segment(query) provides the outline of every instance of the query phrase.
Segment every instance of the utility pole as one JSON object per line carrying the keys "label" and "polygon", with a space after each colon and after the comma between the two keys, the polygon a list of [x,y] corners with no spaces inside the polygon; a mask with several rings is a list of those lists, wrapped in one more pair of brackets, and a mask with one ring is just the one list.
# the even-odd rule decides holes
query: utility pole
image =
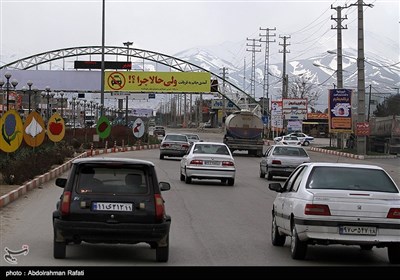
{"label": "utility pole", "polygon": [[250,44],[248,43],[245,45],[251,47],[251,49],[246,49],[246,51],[251,51],[252,53],[252,62],[251,81],[251,97],[252,95],[255,101],[255,53],[257,52],[261,52],[261,50],[259,49],[261,46],[261,44],[256,44],[256,40],[258,42],[261,40],[247,38],[248,41],[252,41],[252,43]]}
{"label": "utility pole", "polygon": [[[126,100],[125,117],[125,124],[128,128],[129,117],[128,116],[128,109],[129,97],[129,93],[127,93],[126,96]],[[132,44],[133,46],[133,42],[132,42],[126,41],[128,42],[123,42],[123,45],[127,47],[127,62],[129,62],[129,57],[130,59],[129,52],[129,48]],[[131,69],[127,69],[128,72]]]}
{"label": "utility pole", "polygon": [[[364,30],[363,23],[364,25],[363,16],[363,6],[373,7],[373,4],[364,4],[362,0],[358,0],[356,4],[352,4],[348,6],[358,6],[358,52],[357,63],[358,73],[357,94],[358,98],[357,111],[357,123],[364,123],[366,119],[365,116],[365,72],[364,63],[365,59],[364,54]],[[366,155],[366,136],[357,135],[357,155]]]}
{"label": "utility pole", "polygon": [[[331,19],[336,21],[337,22],[337,26],[336,28],[332,26],[331,25],[331,29],[337,29],[337,85],[338,89],[343,89],[344,85],[343,84],[343,74],[342,53],[342,29],[347,29],[347,24],[344,28],[342,25],[342,20],[348,19],[347,18],[347,14],[343,19],[341,15],[342,9],[346,8],[348,7],[340,7],[342,6],[333,7],[331,4],[331,9],[335,9],[337,12],[337,18],[332,17],[331,15]],[[339,133],[337,139],[337,145],[341,150],[343,147],[343,133]]]}
{"label": "utility pole", "polygon": [[[259,36],[264,37],[265,37],[265,41],[262,39],[260,39],[260,42],[264,42],[266,43],[265,48],[264,71],[263,88],[263,115],[267,115],[268,122],[267,127],[269,132],[270,115],[269,114],[269,43],[276,42],[276,39],[270,40],[270,37],[273,37],[277,35],[275,33],[270,35],[270,31],[274,31],[276,30],[275,26],[273,29],[269,28],[264,29],[260,27],[260,30],[266,32],[266,34],[259,34]],[[267,100],[267,104],[265,104],[265,99]]]}
{"label": "utility pole", "polygon": [[286,41],[292,37],[288,36],[281,36],[279,37],[283,39],[283,44],[279,43],[280,46],[283,46],[283,51],[279,50],[280,53],[283,53],[283,65],[282,84],[282,99],[288,97],[288,79],[286,73],[286,53],[290,53],[290,51],[285,48],[290,45]]}
{"label": "utility pole", "polygon": [[222,111],[221,122],[221,126],[224,127],[224,121],[223,121],[226,114],[225,101],[226,103],[225,94],[225,82],[227,71],[226,73],[227,68],[225,67],[223,67],[222,70],[223,71],[222,74],[223,79],[222,92],[223,93],[222,98]]}

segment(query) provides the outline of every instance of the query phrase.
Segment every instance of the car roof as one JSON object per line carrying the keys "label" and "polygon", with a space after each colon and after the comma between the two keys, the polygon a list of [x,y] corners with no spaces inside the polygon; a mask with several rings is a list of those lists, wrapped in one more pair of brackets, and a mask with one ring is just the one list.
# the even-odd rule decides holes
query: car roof
{"label": "car roof", "polygon": [[374,169],[379,170],[384,170],[384,169],[380,167],[375,165],[359,164],[341,163],[322,162],[311,162],[309,163],[304,163],[304,165],[307,165],[311,167],[317,167],[321,166],[328,167],[336,167],[355,168]]}
{"label": "car roof", "polygon": [[108,158],[102,157],[95,157],[91,158],[83,158],[75,159],[72,164],[92,163],[116,163],[135,164],[140,164],[144,165],[153,166],[154,168],[154,163],[149,161],[137,159],[125,158],[118,158],[106,157]]}

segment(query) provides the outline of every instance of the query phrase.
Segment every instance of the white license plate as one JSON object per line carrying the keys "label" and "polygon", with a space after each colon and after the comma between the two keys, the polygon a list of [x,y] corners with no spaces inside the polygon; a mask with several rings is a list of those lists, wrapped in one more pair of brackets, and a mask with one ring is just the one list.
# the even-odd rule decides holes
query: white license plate
{"label": "white license plate", "polygon": [[92,210],[95,211],[108,211],[127,212],[132,212],[133,210],[133,204],[131,203],[119,203],[101,202],[96,202],[92,203]]}
{"label": "white license plate", "polygon": [[377,230],[376,227],[355,226],[340,226],[339,229],[339,233],[343,235],[369,235],[374,236],[377,234]]}
{"label": "white license plate", "polygon": [[205,161],[204,164],[207,165],[220,165],[220,162],[216,161]]}
{"label": "white license plate", "polygon": [[171,148],[176,149],[181,149],[181,145],[178,145],[176,144],[171,146],[173,147]]}

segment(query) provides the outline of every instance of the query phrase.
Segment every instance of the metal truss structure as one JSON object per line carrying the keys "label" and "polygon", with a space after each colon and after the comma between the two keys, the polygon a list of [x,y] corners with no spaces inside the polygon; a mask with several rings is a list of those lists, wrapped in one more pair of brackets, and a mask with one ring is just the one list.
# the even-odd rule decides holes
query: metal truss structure
{"label": "metal truss structure", "polygon": [[[184,72],[210,72],[212,80],[218,80],[218,92],[215,93],[224,97],[231,102],[239,109],[249,109],[249,104],[258,104],[253,97],[235,85],[224,79],[220,76],[194,64],[175,57],[147,50],[123,47],[111,46],[104,46],[104,55],[114,55],[117,57],[125,57],[125,59],[132,57],[154,62],[167,66],[177,71]],[[54,61],[71,57],[76,57],[90,55],[102,55],[102,46],[83,46],[81,47],[74,47],[55,50],[41,53],[20,59],[2,66],[0,66],[0,70],[5,69],[26,70]],[[221,88],[224,83],[225,87]]]}

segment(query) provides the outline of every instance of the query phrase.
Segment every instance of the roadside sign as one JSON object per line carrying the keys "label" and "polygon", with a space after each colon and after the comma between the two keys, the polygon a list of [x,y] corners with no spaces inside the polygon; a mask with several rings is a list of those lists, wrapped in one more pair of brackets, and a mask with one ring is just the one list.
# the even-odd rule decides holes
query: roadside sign
{"label": "roadside sign", "polygon": [[141,138],[144,134],[145,128],[144,122],[139,118],[137,118],[134,122],[132,130],[133,131],[133,135],[137,138]]}

